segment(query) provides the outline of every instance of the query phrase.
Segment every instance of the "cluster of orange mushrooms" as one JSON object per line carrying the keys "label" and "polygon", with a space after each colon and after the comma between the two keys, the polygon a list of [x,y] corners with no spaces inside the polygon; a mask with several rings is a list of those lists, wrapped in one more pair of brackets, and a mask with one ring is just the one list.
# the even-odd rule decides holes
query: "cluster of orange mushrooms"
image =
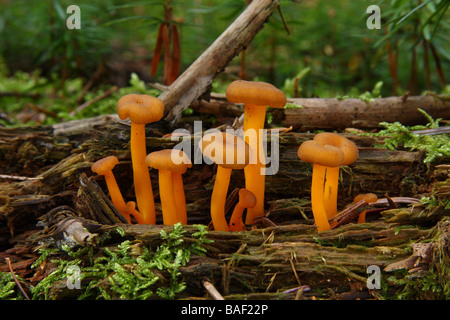
{"label": "cluster of orange mushrooms", "polygon": [[[244,103],[244,139],[229,133],[215,133],[205,134],[200,141],[199,146],[204,156],[218,165],[211,200],[210,212],[214,231],[245,231],[247,225],[253,224],[255,219],[264,215],[265,160],[262,152],[263,144],[261,132],[264,126],[267,107],[283,108],[287,102],[284,93],[272,85],[264,82],[238,80],[231,83],[226,90],[226,97],[231,103]],[[192,164],[189,158],[182,150],[166,149],[146,154],[145,125],[159,120],[163,117],[164,105],[160,99],[147,95],[129,94],[118,100],[117,110],[120,119],[124,120],[129,118],[131,122],[131,132],[130,145],[136,203],[132,201],[125,202],[112,172],[113,168],[119,163],[118,157],[112,156],[101,159],[92,165],[92,171],[104,176],[111,199],[118,212],[126,219],[128,223],[132,223],[131,215],[138,224],[156,224],[155,205],[149,171],[149,167],[158,170],[159,187],[163,224],[170,225],[177,223],[187,224],[187,210],[182,176]],[[312,210],[318,231],[330,230],[329,220],[337,214],[337,197],[339,174],[339,167],[354,163],[358,156],[358,149],[354,143],[341,135],[323,132],[316,135],[313,140],[303,142],[298,149],[298,156],[302,160],[313,164],[311,195]],[[225,204],[232,170],[244,170],[245,180],[245,188],[239,189],[239,201],[236,205],[228,223],[225,216]],[[364,213],[360,217],[359,222],[364,222]],[[246,209],[245,224],[242,218]]]}

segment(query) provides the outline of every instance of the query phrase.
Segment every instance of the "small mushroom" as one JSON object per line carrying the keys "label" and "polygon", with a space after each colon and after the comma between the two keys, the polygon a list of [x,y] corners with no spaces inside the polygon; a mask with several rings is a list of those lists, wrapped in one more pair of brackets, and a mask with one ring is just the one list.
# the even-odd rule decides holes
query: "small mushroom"
{"label": "small mushroom", "polygon": [[225,205],[232,169],[243,169],[249,163],[251,154],[250,147],[243,139],[231,134],[223,132],[217,132],[204,135],[199,144],[202,154],[218,165],[217,169],[215,181],[211,198],[211,217],[214,229],[217,231],[229,231],[229,227],[225,217]]}
{"label": "small mushroom", "polygon": [[143,218],[141,214],[136,210],[136,203],[133,201],[129,201],[126,203],[125,212],[128,215],[133,215],[136,220],[138,223],[139,224],[144,224]]}
{"label": "small mushroom", "polygon": [[[367,204],[376,202],[378,200],[377,196],[373,193],[369,193],[365,194],[360,194],[355,197],[353,201],[353,203],[357,203],[364,200]],[[359,215],[358,219],[358,223],[364,223],[367,221],[365,220],[367,209],[364,209]]]}
{"label": "small mushroom", "polygon": [[239,201],[236,205],[232,213],[230,220],[229,227],[230,231],[245,231],[245,225],[242,220],[242,216],[245,209],[252,208],[256,205],[256,198],[252,192],[242,187],[239,191]]}
{"label": "small mushroom", "polygon": [[158,121],[162,118],[164,110],[164,106],[161,100],[157,98],[148,95],[128,94],[119,99],[117,106],[117,111],[120,119],[124,120],[128,118],[131,120],[131,139],[130,143],[134,182],[137,203],[139,210],[143,216],[143,220],[145,224],[156,224],[156,217],[153,193],[149,172],[148,168],[145,163],[145,158],[147,154],[146,150],[145,129],[146,124]]}
{"label": "small mushroom", "polygon": [[128,223],[131,223],[129,215],[126,210],[126,205],[116,180],[112,171],[113,169],[119,162],[118,158],[114,156],[109,156],[99,160],[92,165],[91,170],[99,175],[103,175],[110,195],[112,201],[117,210],[125,217]]}
{"label": "small mushroom", "polygon": [[278,108],[283,108],[286,103],[286,97],[284,93],[269,83],[240,80],[235,80],[226,88],[226,96],[228,100],[233,103],[244,103],[244,132],[245,140],[249,145],[254,154],[251,163],[244,169],[246,188],[255,194],[257,201],[256,206],[247,210],[246,223],[250,224],[254,223],[254,219],[264,215],[265,167],[265,159],[261,159],[263,147],[262,142],[262,138],[260,130],[264,128],[266,112],[267,106]]}
{"label": "small mushroom", "polygon": [[185,153],[181,150],[169,149],[153,152],[146,156],[145,162],[148,166],[159,170],[159,187],[162,211],[163,215],[163,223],[166,225],[173,225],[179,222],[183,224],[187,224],[187,218],[185,194],[183,185],[182,174],[184,174],[188,168],[192,167],[192,163]]}

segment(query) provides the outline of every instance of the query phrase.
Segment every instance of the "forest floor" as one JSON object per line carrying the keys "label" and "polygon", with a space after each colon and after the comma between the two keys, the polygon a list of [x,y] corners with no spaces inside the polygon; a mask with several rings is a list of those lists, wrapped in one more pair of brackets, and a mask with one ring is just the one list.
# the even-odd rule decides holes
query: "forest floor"
{"label": "forest floor", "polygon": [[[266,215],[254,225],[247,225],[247,232],[219,232],[210,229],[209,203],[215,176],[215,166],[197,163],[183,175],[188,213],[188,225],[162,226],[157,172],[151,170],[157,213],[157,225],[126,224],[109,199],[104,180],[92,173],[90,168],[93,162],[107,155],[116,155],[120,161],[114,172],[125,199],[134,200],[129,144],[130,124],[107,116],[59,125],[13,128],[0,128],[0,140],[2,176],[0,187],[0,299],[41,299],[218,299],[211,287],[226,299],[448,299],[450,295],[450,201],[450,165],[447,156],[436,156],[432,163],[425,163],[427,151],[406,149],[402,144],[394,151],[379,146],[390,136],[377,136],[348,131],[341,133],[358,145],[359,157],[354,165],[341,168],[339,187],[338,208],[345,214],[335,227],[319,233],[314,225],[310,201],[311,166],[297,159],[297,148],[303,142],[312,138],[314,134],[289,129],[281,130],[279,137],[279,173],[266,177]],[[163,123],[147,126],[147,152],[173,147],[178,142],[164,135],[169,133]],[[243,186],[243,172],[233,171],[227,202],[227,218],[236,202],[236,191]],[[358,193],[374,192],[378,197],[378,202],[366,206],[346,209]],[[365,223],[355,222],[362,210],[367,210]],[[199,137],[192,136],[189,141],[194,148]],[[448,140],[448,132],[441,137]]]}

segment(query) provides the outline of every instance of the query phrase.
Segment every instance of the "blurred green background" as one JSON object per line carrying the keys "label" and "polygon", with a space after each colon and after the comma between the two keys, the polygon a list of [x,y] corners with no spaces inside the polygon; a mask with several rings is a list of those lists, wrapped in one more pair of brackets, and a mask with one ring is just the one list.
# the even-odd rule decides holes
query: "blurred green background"
{"label": "blurred green background", "polygon": [[[179,73],[183,72],[233,21],[247,6],[247,0],[137,1],[111,0],[98,1],[72,0],[0,0],[0,99],[1,123],[6,126],[21,123],[49,123],[114,111],[116,98],[124,93],[140,91],[158,93],[148,86],[148,82],[163,82],[163,56],[154,75],[150,73],[159,27],[162,23],[176,27],[179,33],[180,59]],[[241,66],[241,56],[236,57],[214,83],[215,90],[221,92],[229,82],[238,78],[240,71],[245,70],[246,79],[271,82],[283,90],[290,97],[317,97],[356,96],[376,88],[382,96],[399,95],[409,91],[411,95],[421,94],[429,90],[439,93],[449,92],[446,82],[450,76],[449,0],[409,0],[369,1],[281,0],[280,11],[275,11],[270,20],[246,50],[245,66]],[[70,4],[79,6],[81,14],[81,29],[68,30],[65,23],[71,14],[65,11]],[[120,88],[107,98],[74,115],[73,110],[82,103],[102,94],[114,85]],[[368,29],[366,23],[371,14],[365,11],[373,3],[381,8],[381,29]],[[28,109],[41,114],[40,118],[17,120],[14,116]]]}

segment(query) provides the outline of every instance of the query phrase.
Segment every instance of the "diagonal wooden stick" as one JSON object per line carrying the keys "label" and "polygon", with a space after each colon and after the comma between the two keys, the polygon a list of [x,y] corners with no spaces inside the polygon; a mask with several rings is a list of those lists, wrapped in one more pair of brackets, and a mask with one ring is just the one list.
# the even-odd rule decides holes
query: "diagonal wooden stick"
{"label": "diagonal wooden stick", "polygon": [[159,97],[165,104],[165,119],[174,125],[181,116],[182,111],[186,109],[191,103],[203,95],[210,87],[217,73],[223,70],[226,65],[247,46],[258,32],[262,29],[264,24],[279,4],[279,0],[253,0],[243,13],[201,54],[183,74],[179,76],[177,80],[169,86],[167,91],[163,92]]}

